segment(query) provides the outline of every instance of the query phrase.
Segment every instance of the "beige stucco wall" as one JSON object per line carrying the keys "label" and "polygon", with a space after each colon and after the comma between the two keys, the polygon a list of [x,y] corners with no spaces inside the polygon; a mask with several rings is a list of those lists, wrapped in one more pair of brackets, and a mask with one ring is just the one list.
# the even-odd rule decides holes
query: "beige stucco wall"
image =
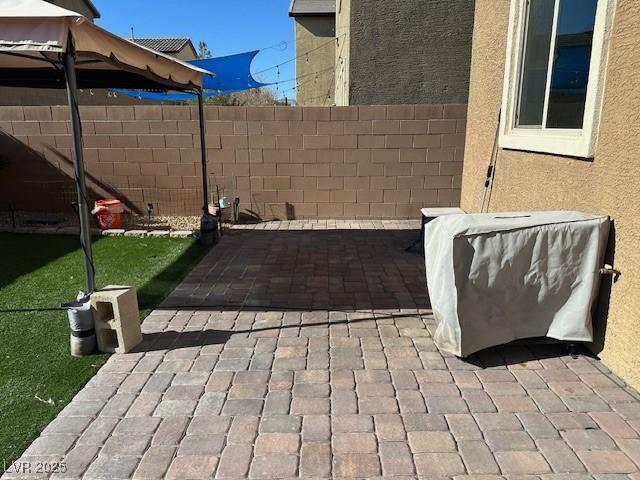
{"label": "beige stucco wall", "polygon": [[[636,388],[640,388],[640,221],[640,91],[640,3],[636,0],[617,0],[610,44],[602,111],[595,158],[589,161],[572,158],[504,150],[499,151],[490,211],[571,209],[610,215],[615,223],[615,243],[610,242],[610,253],[614,255],[614,266],[622,272],[618,281],[612,285],[607,316],[608,281],[603,289],[596,329],[601,330],[605,320],[604,349],[600,354],[606,365]],[[468,211],[479,211],[487,165],[489,161],[501,102],[509,8],[509,0],[476,0],[476,9],[462,196],[462,207]]]}
{"label": "beige stucco wall", "polygon": [[[335,18],[331,16],[305,16],[295,18],[296,50],[296,75],[298,79],[297,98],[297,104],[302,106],[315,105],[325,106],[334,104],[333,94],[335,59],[335,46],[332,40],[335,35]],[[307,56],[302,53],[312,51]]]}
{"label": "beige stucco wall", "polygon": [[180,60],[186,61],[195,60],[197,57],[197,53],[191,43],[187,42],[181,50],[175,54],[170,55]]}
{"label": "beige stucco wall", "polygon": [[351,0],[338,0],[336,6],[336,56],[335,79],[335,105],[350,105],[349,96],[349,82],[350,60],[350,32],[351,10]]}

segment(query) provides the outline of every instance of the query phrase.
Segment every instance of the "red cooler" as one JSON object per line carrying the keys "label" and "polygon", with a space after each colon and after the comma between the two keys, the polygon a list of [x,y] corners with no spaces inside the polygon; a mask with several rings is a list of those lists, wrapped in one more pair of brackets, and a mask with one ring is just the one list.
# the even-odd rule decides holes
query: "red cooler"
{"label": "red cooler", "polygon": [[121,201],[113,199],[96,200],[92,214],[96,215],[98,223],[101,229],[105,230],[108,229],[117,229],[121,228],[121,215],[124,211]]}

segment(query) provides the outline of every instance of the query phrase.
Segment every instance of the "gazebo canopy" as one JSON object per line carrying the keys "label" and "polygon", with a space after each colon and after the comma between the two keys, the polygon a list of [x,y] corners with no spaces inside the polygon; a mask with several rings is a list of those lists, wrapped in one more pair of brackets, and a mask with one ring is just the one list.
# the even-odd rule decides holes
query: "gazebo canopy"
{"label": "gazebo canopy", "polygon": [[91,244],[89,211],[86,190],[81,127],[77,98],[77,88],[132,88],[167,90],[195,91],[198,95],[203,184],[203,223],[207,218],[207,187],[205,129],[202,87],[204,75],[213,75],[207,71],[133,43],[96,26],[83,16],[41,0],[0,0],[0,85],[37,88],[67,88],[71,119],[72,151],[78,196],[78,214],[80,222],[80,242],[85,256],[86,294],[95,292],[95,273]]}
{"label": "gazebo canopy", "polygon": [[62,67],[62,56],[70,47],[69,40],[73,43],[77,84],[78,88],[105,88],[109,87],[184,90],[201,89],[204,76],[210,72],[141,46],[113,34],[94,24],[82,15],[41,0],[0,0],[0,54],[4,54],[0,62],[0,85],[45,88],[66,88],[64,73]]}

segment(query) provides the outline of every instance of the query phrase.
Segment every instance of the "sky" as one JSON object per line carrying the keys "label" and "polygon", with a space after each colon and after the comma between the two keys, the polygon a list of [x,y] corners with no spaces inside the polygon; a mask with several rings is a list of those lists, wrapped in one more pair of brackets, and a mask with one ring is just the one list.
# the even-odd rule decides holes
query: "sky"
{"label": "sky", "polygon": [[[130,39],[132,26],[136,37],[190,37],[196,49],[199,41],[204,40],[214,56],[222,56],[254,50],[262,50],[252,62],[252,72],[258,72],[284,62],[290,61],[278,69],[273,68],[256,76],[256,80],[267,82],[283,81],[295,78],[295,62],[290,60],[295,58],[294,28],[293,21],[288,15],[289,0],[92,0],[102,14],[96,23],[109,31]],[[295,80],[278,87],[279,97],[295,98]]]}

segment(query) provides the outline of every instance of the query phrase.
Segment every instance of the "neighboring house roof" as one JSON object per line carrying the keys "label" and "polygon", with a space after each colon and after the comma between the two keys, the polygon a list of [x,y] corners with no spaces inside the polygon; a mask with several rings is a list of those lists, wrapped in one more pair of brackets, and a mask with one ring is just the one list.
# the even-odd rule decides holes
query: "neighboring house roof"
{"label": "neighboring house roof", "polygon": [[336,0],[292,0],[289,10],[289,16],[293,17],[300,16],[334,15],[336,12]]}
{"label": "neighboring house roof", "polygon": [[94,16],[94,18],[101,18],[101,15],[99,11],[92,2],[91,0],[83,0],[84,2],[92,12]]}
{"label": "neighboring house roof", "polygon": [[[143,46],[162,53],[175,53],[179,52],[187,45],[191,43],[190,38],[132,38],[133,42]],[[193,48],[192,43],[191,46]]]}
{"label": "neighboring house roof", "polygon": [[[99,11],[92,2],[91,0],[81,0],[91,12],[94,18],[94,19],[102,17]],[[66,4],[68,3],[63,1],[49,0],[45,0],[50,3],[72,10],[73,10],[72,5]]]}

